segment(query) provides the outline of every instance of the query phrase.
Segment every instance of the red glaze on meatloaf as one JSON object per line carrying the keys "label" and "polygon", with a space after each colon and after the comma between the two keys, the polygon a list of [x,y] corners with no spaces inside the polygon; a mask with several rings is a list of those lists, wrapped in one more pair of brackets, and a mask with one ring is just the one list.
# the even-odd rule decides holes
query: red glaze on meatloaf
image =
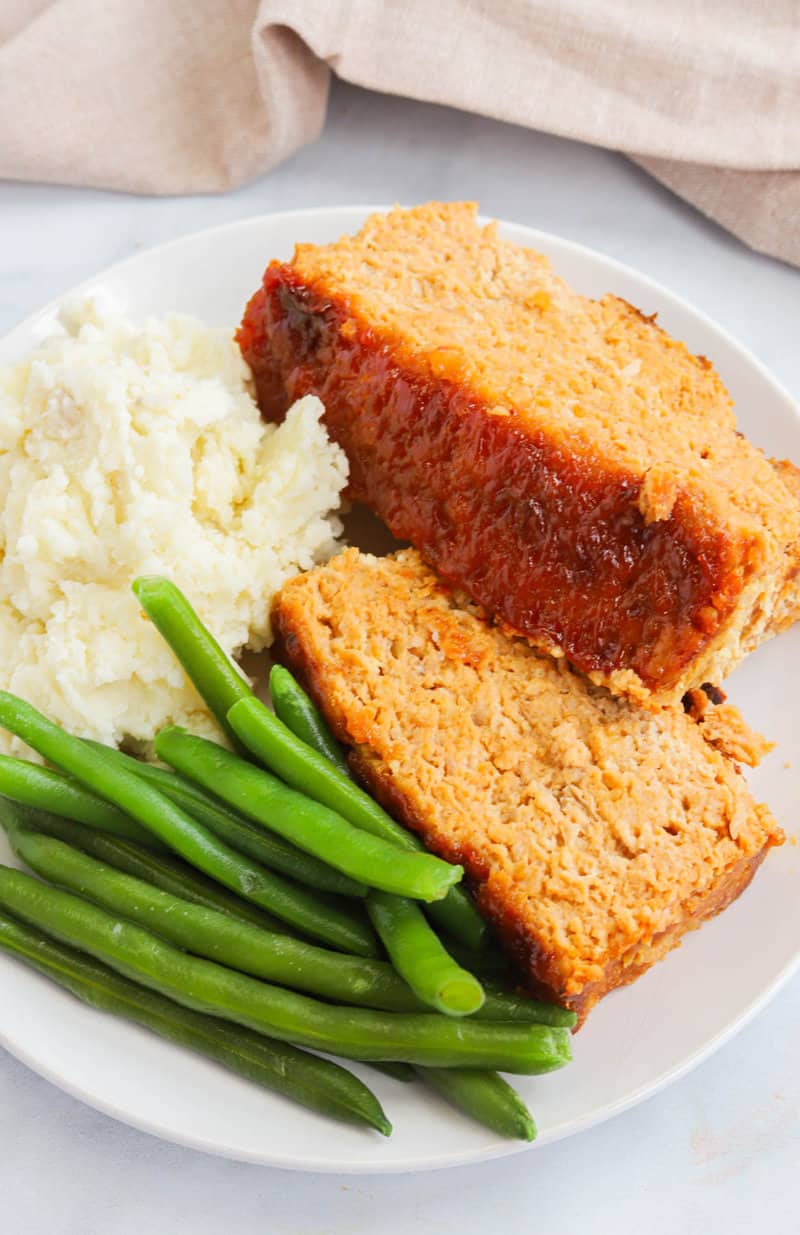
{"label": "red glaze on meatloaf", "polygon": [[266,417],[280,418],[292,400],[311,392],[326,405],[326,424],[351,461],[349,496],[369,504],[397,537],[411,541],[440,574],[542,649],[565,655],[593,680],[646,702],[673,702],[704,681],[718,681],[758,642],[797,614],[800,504],[768,460],[737,433],[727,393],[708,362],[692,355],[629,305],[611,296],[594,302],[570,290],[540,255],[498,239],[495,230],[478,226],[470,205],[435,205],[371,218],[360,235],[326,247],[299,246],[292,264],[272,263],[247,309],[238,337]]}

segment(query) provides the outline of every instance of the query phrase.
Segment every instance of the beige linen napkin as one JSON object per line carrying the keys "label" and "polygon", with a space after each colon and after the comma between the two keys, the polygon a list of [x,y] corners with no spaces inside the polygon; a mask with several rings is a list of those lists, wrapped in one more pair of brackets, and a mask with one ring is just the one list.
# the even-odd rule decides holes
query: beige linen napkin
{"label": "beige linen napkin", "polygon": [[367,0],[3,0],[0,4],[0,176],[163,193],[223,191],[252,178],[318,135],[324,119],[330,71],[361,86],[452,106],[626,152],[655,176],[746,241],[766,253],[800,264],[800,0],[672,0]]}

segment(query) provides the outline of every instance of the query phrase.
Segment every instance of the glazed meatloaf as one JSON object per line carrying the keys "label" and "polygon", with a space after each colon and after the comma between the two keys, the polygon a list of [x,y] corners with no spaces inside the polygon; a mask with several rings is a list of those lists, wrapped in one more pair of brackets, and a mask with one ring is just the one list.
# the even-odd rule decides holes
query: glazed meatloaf
{"label": "glazed meatloaf", "polygon": [[767,807],[755,804],[735,763],[703,737],[703,728],[681,709],[645,710],[610,695],[569,668],[488,622],[479,609],[443,588],[413,549],[380,559],[351,550],[286,584],[275,600],[274,625],[282,657],[306,684],[339,739],[347,745],[352,770],[391,813],[422,836],[430,850],[464,865],[482,912],[493,922],[530,990],[575,1010],[581,1018],[610,989],[631,981],[678,943],[682,935],[725,907],[744,890],[769,847],[783,839]]}
{"label": "glazed meatloaf", "polygon": [[775,466],[737,432],[729,396],[713,368],[616,295],[591,300],[570,289],[540,254],[500,239],[495,226],[480,226],[472,204],[435,204],[371,217],[358,235],[327,246],[298,245],[292,263],[271,263],[247,310],[238,336],[265,414],[278,419],[294,399],[312,391],[326,403],[328,429],[349,455],[352,497],[368,503],[398,537],[415,545],[440,574],[543,649],[566,657],[594,680],[646,703],[674,702],[705,681],[718,683],[745,653],[796,616],[800,602],[800,507],[792,465]]}

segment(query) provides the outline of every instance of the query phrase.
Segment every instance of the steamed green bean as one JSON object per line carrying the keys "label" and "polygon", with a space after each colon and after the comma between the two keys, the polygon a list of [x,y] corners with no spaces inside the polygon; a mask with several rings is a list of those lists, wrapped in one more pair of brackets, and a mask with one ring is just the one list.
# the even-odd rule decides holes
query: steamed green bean
{"label": "steamed green bean", "polygon": [[437,1069],[415,1068],[416,1072],[424,1082],[477,1121],[503,1137],[533,1141],[536,1135],[536,1125],[524,1102],[514,1089],[497,1072],[460,1068]]}
{"label": "steamed green bean", "polygon": [[187,901],[216,910],[228,916],[266,930],[287,933],[292,931],[287,925],[260,907],[236,895],[181,860],[166,853],[154,853],[125,838],[109,835],[49,813],[19,806],[0,797],[0,822],[11,839],[14,829],[22,828],[56,838],[101,862]]}
{"label": "steamed green bean", "polygon": [[132,839],[141,845],[160,850],[164,848],[154,836],[123,812],[63,774],[38,764],[0,754],[0,794],[21,804],[55,813],[65,818],[80,822],[108,833]]}
{"label": "steamed green bean", "polygon": [[396,970],[423,1003],[447,1015],[465,1016],[476,1013],[484,1002],[484,992],[478,979],[454,961],[432,930],[418,906],[408,899],[373,891],[367,896],[366,907],[372,923]]}
{"label": "steamed green bean", "polygon": [[275,830],[288,841],[358,881],[380,889],[428,901],[439,900],[461,876],[463,868],[446,863],[431,854],[412,852],[355,828],[334,811],[292,789],[263,769],[257,768],[222,747],[173,725],[158,732],[154,747],[159,757],[182,773],[267,828]]}
{"label": "steamed green bean", "polygon": [[252,692],[241,672],[236,668],[209,630],[202,623],[187,598],[173,582],[160,576],[142,576],[133,581],[132,590],[142,607],[172,650],[222,728],[237,746],[238,740],[226,722],[227,711],[237,699],[249,696]]}
{"label": "steamed green bean", "polygon": [[0,867],[0,908],[68,944],[88,952],[121,973],[197,1011],[210,1013],[291,1043],[362,1061],[399,1061],[434,1067],[456,1066],[494,1069],[532,1075],[562,1067],[571,1058],[568,1032],[548,1027],[454,1019],[433,1014],[390,1013],[333,1006],[246,976],[214,963],[179,951],[138,926],[103,911],[89,903],[13,869]]}
{"label": "steamed green bean", "polygon": [[189,1009],[131,981],[83,954],[53,941],[40,931],[28,929],[12,918],[0,912],[0,949],[24,961],[90,1006],[140,1024],[164,1038],[205,1055],[251,1081],[282,1094],[319,1113],[352,1123],[367,1124],[388,1137],[392,1128],[376,1098],[363,1083],[341,1066],[282,1042],[275,1041],[237,1025]]}
{"label": "steamed green bean", "polygon": [[137,820],[181,857],[244,898],[270,911],[297,929],[343,951],[364,955],[375,955],[376,945],[371,930],[353,912],[318,893],[313,893],[286,880],[235,851],[152,786],[114,760],[109,753],[88,745],[47,720],[35,708],[8,692],[0,691],[0,723],[58,766]]}
{"label": "steamed green bean", "polygon": [[197,785],[170,771],[92,742],[88,743],[111,754],[114,759],[134,772],[168,797],[188,814],[238,851],[310,888],[345,896],[364,896],[367,888],[322,862],[251,822],[202,790]]}
{"label": "steamed green bean", "polygon": [[277,664],[272,667],[269,677],[269,691],[276,715],[294,734],[336,766],[344,775],[349,776],[349,770],[340,745],[334,736],[322,714],[293,676],[285,667]]}

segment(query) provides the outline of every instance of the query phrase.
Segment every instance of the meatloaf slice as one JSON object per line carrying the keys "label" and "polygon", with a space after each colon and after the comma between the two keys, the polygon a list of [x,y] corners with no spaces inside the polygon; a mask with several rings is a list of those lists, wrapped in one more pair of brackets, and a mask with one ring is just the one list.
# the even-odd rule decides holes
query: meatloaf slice
{"label": "meatloaf slice", "polygon": [[703,727],[679,708],[652,713],[622,701],[490,623],[478,609],[444,589],[413,549],[378,559],[352,549],[284,586],[275,601],[273,620],[281,655],[306,684],[338,737],[347,745],[352,769],[389,811],[422,836],[430,849],[465,866],[482,912],[494,923],[529,988],[575,1010],[581,1018],[611,988],[631,981],[678,943],[684,933],[727,906],[748,884],[768,848],[783,839],[767,807],[755,804],[735,763],[703,737]]}
{"label": "meatloaf slice", "polygon": [[729,396],[713,367],[617,296],[592,300],[570,289],[540,254],[500,239],[495,226],[480,226],[472,204],[435,204],[371,217],[358,235],[327,246],[298,245],[292,263],[271,263],[246,312],[238,337],[266,415],[279,418],[295,398],[312,391],[325,402],[327,428],[347,452],[351,469],[350,496],[368,502],[398,538],[412,542],[448,583],[459,587],[542,649],[563,654],[598,682],[646,702],[675,702],[689,689],[720,680],[758,642],[796,617],[800,606],[800,506],[787,469],[777,469],[737,431]]}

